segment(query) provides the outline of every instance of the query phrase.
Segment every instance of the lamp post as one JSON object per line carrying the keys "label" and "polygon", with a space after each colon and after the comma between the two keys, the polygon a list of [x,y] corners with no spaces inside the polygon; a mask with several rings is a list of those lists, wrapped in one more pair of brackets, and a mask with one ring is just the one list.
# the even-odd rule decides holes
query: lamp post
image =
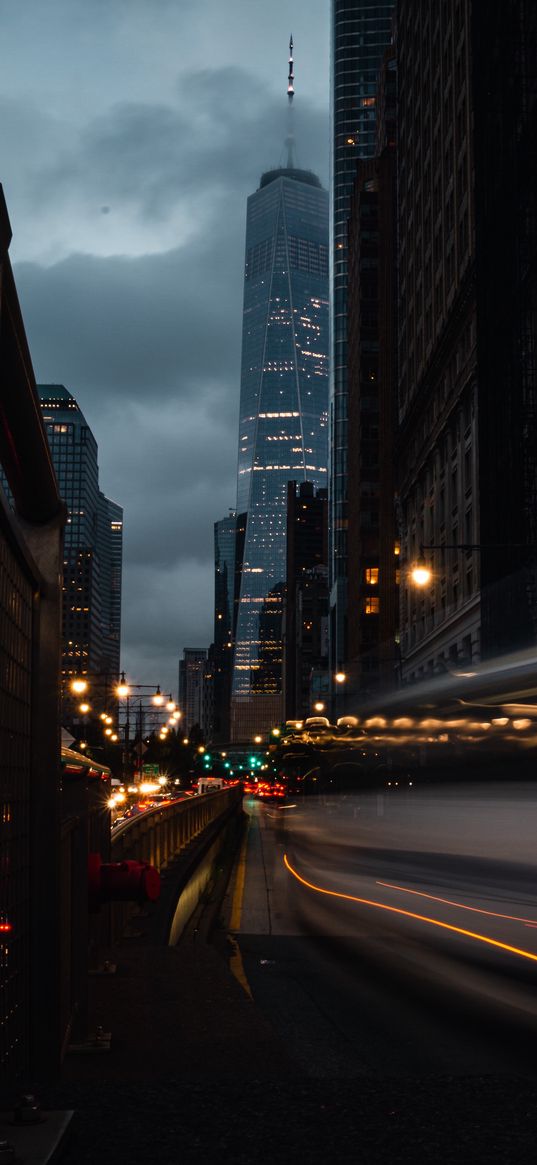
{"label": "lamp post", "polygon": [[492,550],[510,551],[522,549],[526,550],[537,549],[534,543],[500,543],[496,544],[474,543],[455,543],[425,544],[421,543],[419,556],[410,572],[410,578],[417,587],[422,588],[426,586],[432,581],[433,571],[426,561],[424,551],[456,551],[477,552]]}
{"label": "lamp post", "polygon": [[[176,724],[181,715],[170,693],[166,696],[161,690],[160,684],[149,684],[131,683],[126,680],[125,674],[122,670],[119,683],[116,688],[116,694],[120,701],[125,701],[126,717],[124,725],[125,773],[127,777],[130,728],[130,718],[129,714],[130,700],[134,689],[138,694],[137,724],[138,742],[138,769],[141,777],[143,758],[143,735],[144,713],[148,708],[154,711],[165,706],[166,710],[172,714]],[[143,702],[143,694],[146,690],[153,693],[145,706]]]}
{"label": "lamp post", "polygon": [[344,710],[344,686],[347,681],[347,675],[340,665],[334,674],[335,692],[335,712],[334,719],[337,720]]}

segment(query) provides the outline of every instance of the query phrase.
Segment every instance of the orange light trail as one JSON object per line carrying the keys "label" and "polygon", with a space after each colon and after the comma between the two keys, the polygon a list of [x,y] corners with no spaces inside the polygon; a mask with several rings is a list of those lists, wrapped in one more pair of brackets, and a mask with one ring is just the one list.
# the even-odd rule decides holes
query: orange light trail
{"label": "orange light trail", "polygon": [[527,925],[537,925],[537,920],[496,912],[463,904],[424,892],[415,890],[378,880],[376,884],[384,887],[419,896],[464,910],[482,914],[489,916],[523,923]]}
{"label": "orange light trail", "polygon": [[481,934],[464,929],[435,919],[382,903],[341,892],[331,890],[317,886],[303,878],[291,865],[285,853],[283,859],[287,869],[301,884],[318,893],[372,907],[432,925],[447,931],[458,934],[537,963],[537,954],[510,945]]}

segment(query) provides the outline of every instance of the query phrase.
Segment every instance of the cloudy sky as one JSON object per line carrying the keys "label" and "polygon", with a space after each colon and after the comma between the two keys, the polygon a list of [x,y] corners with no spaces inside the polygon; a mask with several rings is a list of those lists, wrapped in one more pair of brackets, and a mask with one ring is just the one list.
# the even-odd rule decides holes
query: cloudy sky
{"label": "cloudy sky", "polygon": [[178,658],[184,646],[208,646],[212,636],[213,572],[213,522],[234,506],[246,197],[256,188],[261,171],[281,162],[286,122],[287,40],[291,31],[295,40],[297,163],[315,169],[327,183],[329,0],[17,0],[0,0],[3,51],[0,84],[0,171],[13,229],[12,257],[37,380],[65,384],[76,397],[98,441],[101,489],[125,507],[123,663],[133,682],[156,681],[176,691]]}

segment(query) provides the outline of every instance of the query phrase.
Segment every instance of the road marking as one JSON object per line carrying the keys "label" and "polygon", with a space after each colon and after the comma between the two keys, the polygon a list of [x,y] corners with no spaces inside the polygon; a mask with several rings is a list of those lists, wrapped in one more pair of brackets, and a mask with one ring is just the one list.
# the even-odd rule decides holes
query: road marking
{"label": "road marking", "polygon": [[458,934],[537,963],[537,955],[531,952],[498,941],[478,933],[469,931],[441,921],[382,903],[341,892],[331,890],[317,886],[303,878],[291,865],[285,853],[283,860],[289,872],[301,883],[308,888],[321,894],[373,907],[432,925],[444,930]]}
{"label": "road marking", "polygon": [[248,824],[242,844],[238,862],[237,871],[232,902],[232,906],[230,924],[230,931],[239,931],[241,922],[243,900],[245,883],[246,865],[246,859],[250,822],[249,818]]}
{"label": "road marking", "polygon": [[[247,849],[250,824],[249,818],[239,857],[234,889],[230,922],[229,927],[230,931],[238,932],[240,929],[245,883]],[[234,935],[228,935],[232,948],[232,954],[230,958],[230,970],[242,987],[251,1000],[252,994],[245,972],[241,954],[237,939]]]}
{"label": "road marking", "polygon": [[528,926],[537,926],[537,922],[524,917],[513,916],[463,904],[424,892],[392,884],[377,879],[376,884],[384,887],[419,896],[464,910],[478,913],[493,917],[514,921],[522,922]]}

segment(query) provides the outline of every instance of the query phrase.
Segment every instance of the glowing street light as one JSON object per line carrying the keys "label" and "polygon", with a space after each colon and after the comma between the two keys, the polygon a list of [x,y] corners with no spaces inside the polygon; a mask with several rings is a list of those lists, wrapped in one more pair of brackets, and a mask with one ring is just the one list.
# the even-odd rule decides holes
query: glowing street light
{"label": "glowing street light", "polygon": [[271,730],[271,734],[275,737],[279,737],[281,734],[281,730],[278,728],[274,728]]}
{"label": "glowing street light", "polygon": [[75,694],[82,695],[87,691],[88,686],[88,682],[82,678],[78,678],[71,681],[70,687],[72,692]]}
{"label": "glowing street light", "polygon": [[421,588],[426,586],[432,581],[432,570],[427,565],[424,559],[420,558],[410,572],[410,577],[412,581],[416,586]]}
{"label": "glowing street light", "polygon": [[341,684],[345,683],[347,679],[346,673],[342,671],[337,671],[334,676],[336,683]]}
{"label": "glowing street light", "polygon": [[90,705],[87,703],[83,703],[79,705],[79,711],[83,714],[87,714],[90,710]]}
{"label": "glowing street light", "polygon": [[259,744],[262,742],[262,738],[261,735],[257,735],[252,739],[254,739],[254,743]]}
{"label": "glowing street light", "polygon": [[324,711],[325,709],[325,703],[321,701],[317,701],[314,705],[314,710],[319,713]]}

